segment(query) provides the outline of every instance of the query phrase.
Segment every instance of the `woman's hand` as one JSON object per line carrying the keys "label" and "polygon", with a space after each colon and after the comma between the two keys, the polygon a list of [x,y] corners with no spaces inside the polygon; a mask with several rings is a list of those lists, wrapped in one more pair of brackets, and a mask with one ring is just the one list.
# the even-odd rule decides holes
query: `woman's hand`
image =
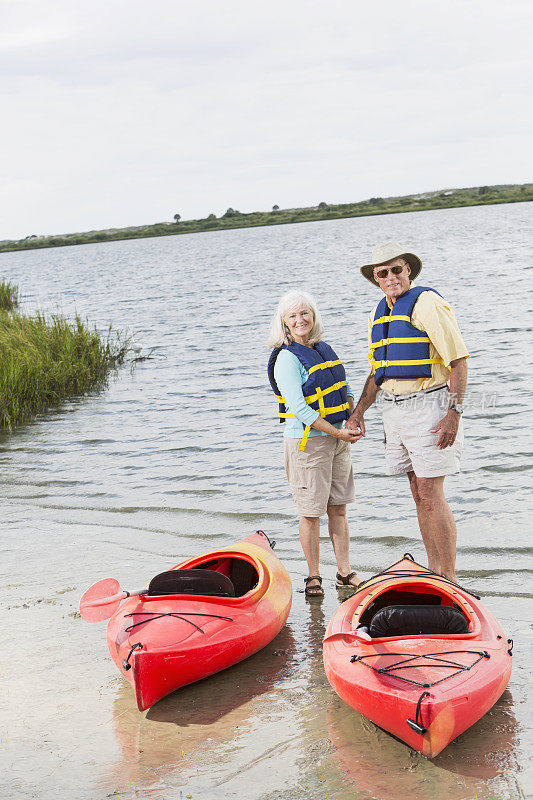
{"label": "woman's hand", "polygon": [[333,437],[349,443],[356,443],[362,434],[360,428],[352,425],[350,429],[346,428],[338,428],[319,416],[310,427],[323,432]]}
{"label": "woman's hand", "polygon": [[343,428],[338,430],[338,438],[351,444],[355,443],[361,438],[362,434],[360,428]]}

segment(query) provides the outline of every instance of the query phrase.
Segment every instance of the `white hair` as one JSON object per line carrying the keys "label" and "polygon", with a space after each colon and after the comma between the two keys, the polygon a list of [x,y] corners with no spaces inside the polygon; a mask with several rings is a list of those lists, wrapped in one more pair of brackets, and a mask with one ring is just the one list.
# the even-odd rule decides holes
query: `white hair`
{"label": "white hair", "polygon": [[288,328],[284,321],[284,317],[288,312],[302,308],[308,309],[313,314],[313,326],[310,333],[308,343],[311,345],[318,343],[322,338],[324,331],[320,314],[318,310],[316,302],[312,296],[305,292],[297,290],[292,290],[281,297],[277,309],[271,322],[267,343],[269,348],[273,348],[291,344],[293,341]]}

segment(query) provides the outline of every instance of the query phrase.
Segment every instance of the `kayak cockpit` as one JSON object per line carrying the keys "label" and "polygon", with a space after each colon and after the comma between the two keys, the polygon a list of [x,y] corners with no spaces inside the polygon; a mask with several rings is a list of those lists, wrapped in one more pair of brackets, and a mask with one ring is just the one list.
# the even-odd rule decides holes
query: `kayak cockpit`
{"label": "kayak cockpit", "polygon": [[240,598],[256,587],[259,581],[259,572],[253,564],[242,558],[224,555],[223,557],[208,560],[189,568],[173,569],[156,575],[150,582],[147,593],[151,597],[156,597],[174,595],[198,595],[211,597]]}
{"label": "kayak cockpit", "polygon": [[435,583],[423,582],[418,579],[409,579],[403,583],[377,587],[365,595],[355,610],[351,627],[363,631],[373,639],[419,636],[474,636],[478,631],[481,623],[463,593],[456,592],[452,586],[440,586]]}
{"label": "kayak cockpit", "polygon": [[211,570],[227,577],[231,582],[234,588],[234,597],[242,597],[257,586],[260,578],[258,570],[254,564],[244,558],[231,555],[225,555],[220,557],[198,565],[193,569]]}

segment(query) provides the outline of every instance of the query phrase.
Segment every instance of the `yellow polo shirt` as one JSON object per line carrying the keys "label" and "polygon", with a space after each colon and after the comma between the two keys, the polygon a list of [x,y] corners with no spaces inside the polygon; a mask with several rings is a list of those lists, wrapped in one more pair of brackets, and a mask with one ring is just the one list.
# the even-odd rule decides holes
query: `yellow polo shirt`
{"label": "yellow polo shirt", "polygon": [[[431,378],[405,379],[385,379],[379,387],[391,394],[399,395],[412,393],[432,388],[448,381],[450,376],[450,363],[457,359],[470,356],[464,342],[453,310],[447,301],[433,291],[427,291],[420,295],[414,307],[411,319],[414,326],[421,331],[425,331],[430,339],[429,350],[429,358],[443,358],[443,364],[431,364]],[[368,339],[370,347],[372,325],[378,305],[369,313],[368,332]],[[387,296],[387,305],[392,308],[390,301]],[[411,288],[416,287],[413,282]]]}

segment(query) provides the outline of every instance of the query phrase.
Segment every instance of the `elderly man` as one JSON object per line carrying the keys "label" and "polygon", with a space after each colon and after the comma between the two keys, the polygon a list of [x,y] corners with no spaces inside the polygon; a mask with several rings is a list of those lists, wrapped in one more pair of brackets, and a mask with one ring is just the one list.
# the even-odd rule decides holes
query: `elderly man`
{"label": "elderly man", "polygon": [[459,471],[463,438],[461,405],[466,387],[468,354],[451,307],[435,289],[413,284],[422,267],[421,260],[395,242],[386,242],[373,248],[371,262],[361,267],[361,275],[383,291],[384,296],[369,316],[369,358],[372,368],[359,401],[347,423],[348,428],[360,428],[365,436],[364,414],[376,398],[378,391],[382,392],[387,474],[407,474],[416,506],[419,525],[431,569],[455,582],[456,527],[453,515],[444,495],[444,477]]}

